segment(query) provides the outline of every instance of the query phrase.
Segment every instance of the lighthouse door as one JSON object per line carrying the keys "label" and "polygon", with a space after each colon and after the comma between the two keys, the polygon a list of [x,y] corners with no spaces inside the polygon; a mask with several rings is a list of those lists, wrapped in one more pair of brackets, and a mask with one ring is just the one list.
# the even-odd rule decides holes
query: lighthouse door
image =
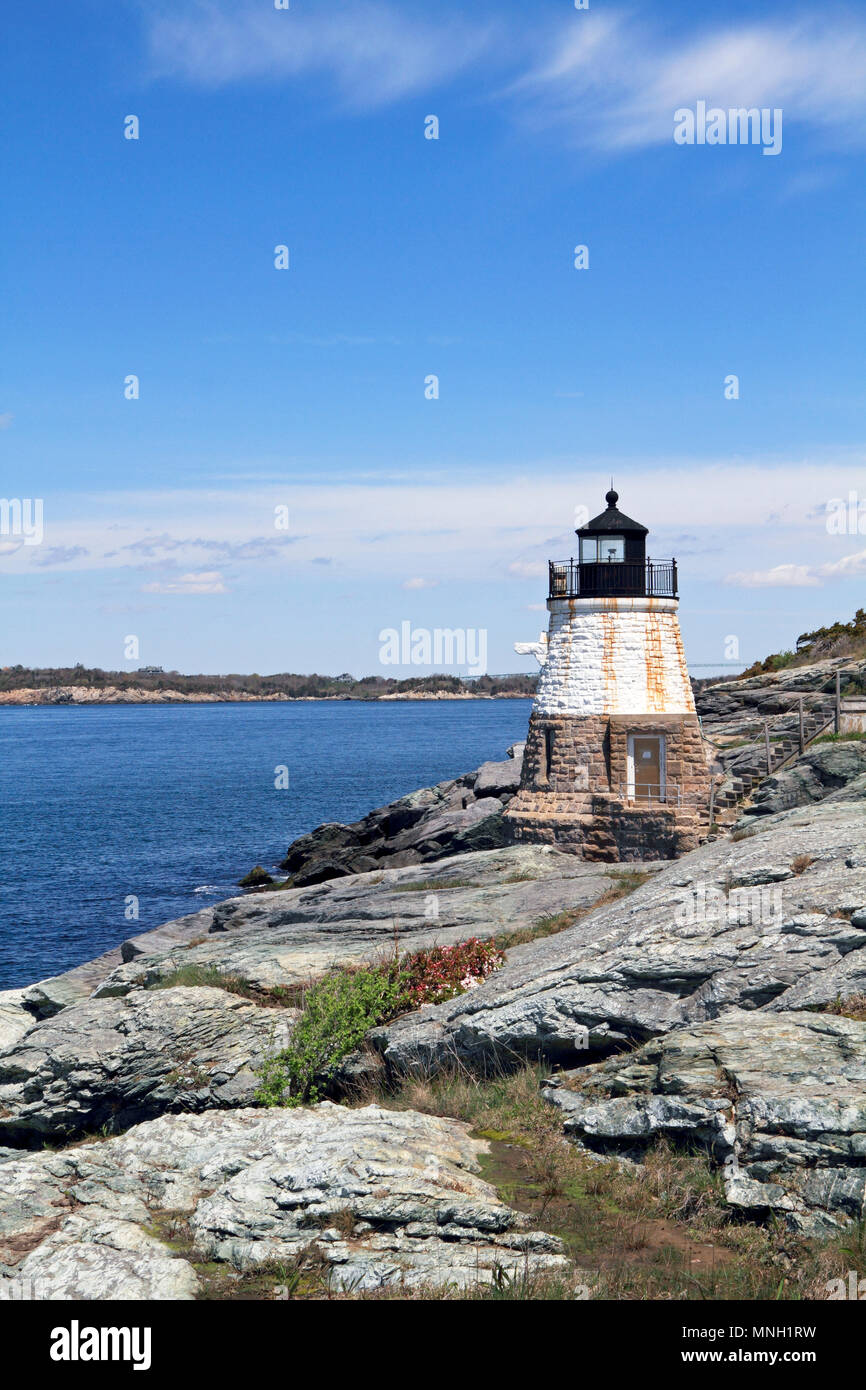
{"label": "lighthouse door", "polygon": [[664,740],[661,736],[639,735],[631,735],[629,739],[628,755],[629,797],[638,800],[665,800]]}

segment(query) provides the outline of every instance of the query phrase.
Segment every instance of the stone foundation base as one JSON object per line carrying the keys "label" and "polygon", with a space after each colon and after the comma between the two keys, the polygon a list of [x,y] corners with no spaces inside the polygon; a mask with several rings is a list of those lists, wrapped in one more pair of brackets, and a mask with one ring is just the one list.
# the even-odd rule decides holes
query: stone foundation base
{"label": "stone foundation base", "polygon": [[[698,846],[708,830],[710,777],[698,721],[694,714],[670,714],[588,716],[544,715],[533,711],[530,720],[520,788],[505,816],[517,842],[542,842],[570,850],[589,860],[620,861],[677,857]],[[666,783],[668,800],[637,803],[628,797],[628,739],[631,734],[656,734],[664,736],[666,753]]]}
{"label": "stone foundation base", "polygon": [[674,859],[698,847],[708,828],[691,809],[656,804],[640,807],[602,796],[575,798],[574,808],[564,808],[562,796],[550,796],[548,806],[543,804],[547,799],[535,794],[524,800],[519,793],[507,810],[505,818],[517,843],[545,843],[577,854],[587,861],[624,862],[652,859]]}

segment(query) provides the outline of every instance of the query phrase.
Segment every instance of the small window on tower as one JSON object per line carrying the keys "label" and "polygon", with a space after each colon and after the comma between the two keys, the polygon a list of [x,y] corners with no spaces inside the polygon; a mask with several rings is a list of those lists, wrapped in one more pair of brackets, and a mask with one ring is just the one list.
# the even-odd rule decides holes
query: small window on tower
{"label": "small window on tower", "polygon": [[580,543],[580,557],[581,563],[595,563],[598,558],[598,543],[595,537],[581,538]]}
{"label": "small window on tower", "polygon": [[599,542],[599,559],[604,562],[624,562],[624,537],[609,536],[602,538]]}

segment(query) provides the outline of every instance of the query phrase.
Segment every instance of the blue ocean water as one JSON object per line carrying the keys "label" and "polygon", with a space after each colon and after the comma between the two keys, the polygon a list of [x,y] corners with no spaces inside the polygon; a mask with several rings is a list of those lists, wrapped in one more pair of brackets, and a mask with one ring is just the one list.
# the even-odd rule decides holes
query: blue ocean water
{"label": "blue ocean water", "polygon": [[[348,822],[409,791],[471,770],[484,760],[504,758],[507,745],[526,736],[530,700],[475,701],[2,708],[0,712],[0,988],[20,986],[71,967],[119,944],[124,938],[233,894],[238,880],[256,861],[274,868],[293,839],[327,820]],[[139,921],[125,920],[125,901],[131,894],[139,899]],[[288,769],[289,789],[275,788],[276,769]]]}

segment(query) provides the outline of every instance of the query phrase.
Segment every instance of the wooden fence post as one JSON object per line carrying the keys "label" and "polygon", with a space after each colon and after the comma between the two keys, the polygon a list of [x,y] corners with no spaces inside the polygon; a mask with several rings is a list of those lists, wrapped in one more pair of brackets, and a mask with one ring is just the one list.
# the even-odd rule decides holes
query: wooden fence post
{"label": "wooden fence post", "polygon": [[837,668],[835,680],[835,731],[838,735],[841,731],[841,682],[840,678],[841,674]]}

